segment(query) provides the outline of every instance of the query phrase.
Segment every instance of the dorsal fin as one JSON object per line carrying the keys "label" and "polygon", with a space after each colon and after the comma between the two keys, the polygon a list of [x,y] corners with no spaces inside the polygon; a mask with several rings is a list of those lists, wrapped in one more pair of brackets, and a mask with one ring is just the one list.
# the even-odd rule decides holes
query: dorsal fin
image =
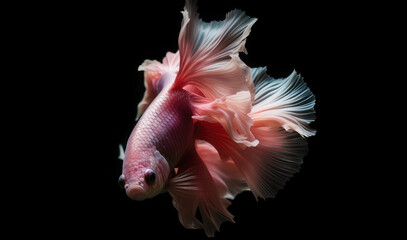
{"label": "dorsal fin", "polygon": [[255,146],[257,142],[249,130],[253,123],[247,115],[251,110],[254,99],[254,85],[252,81],[250,69],[239,57],[239,52],[245,52],[245,42],[256,19],[248,17],[244,12],[236,9],[228,13],[224,21],[214,21],[207,23],[199,19],[195,1],[187,1],[183,13],[183,19],[178,42],[180,59],[179,71],[171,89],[183,89],[195,96],[191,98],[194,111],[194,119],[201,121],[214,122],[220,122],[233,140],[240,144],[243,148],[247,146]]}
{"label": "dorsal fin", "polygon": [[174,83],[173,88],[187,88],[192,91],[193,90],[212,100],[225,96],[234,94],[240,91],[245,91],[254,89],[252,84],[250,70],[239,58],[238,53],[242,51],[246,53],[245,46],[245,41],[250,32],[252,26],[257,19],[248,17],[244,12],[236,9],[228,13],[224,21],[214,21],[207,23],[201,20],[197,12],[196,1],[186,1],[186,5],[183,12],[183,19],[178,41],[180,57],[180,66],[178,75]]}

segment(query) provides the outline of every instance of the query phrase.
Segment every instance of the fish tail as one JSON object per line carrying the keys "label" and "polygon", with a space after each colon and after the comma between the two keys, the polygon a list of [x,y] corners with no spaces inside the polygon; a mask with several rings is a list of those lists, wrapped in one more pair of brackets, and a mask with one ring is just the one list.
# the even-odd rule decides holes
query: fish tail
{"label": "fish tail", "polygon": [[315,98],[300,76],[294,71],[288,78],[274,79],[266,74],[266,68],[251,69],[255,86],[255,99],[251,112],[247,115],[253,120],[251,131],[258,144],[254,147],[243,148],[231,138],[225,129],[218,123],[200,122],[200,138],[211,144],[218,152],[221,159],[225,160],[232,159],[246,180],[249,188],[255,196],[265,198],[274,196],[299,169],[307,152],[307,143],[304,137],[315,135],[315,130],[310,129],[309,123],[315,119],[315,114],[314,110]]}

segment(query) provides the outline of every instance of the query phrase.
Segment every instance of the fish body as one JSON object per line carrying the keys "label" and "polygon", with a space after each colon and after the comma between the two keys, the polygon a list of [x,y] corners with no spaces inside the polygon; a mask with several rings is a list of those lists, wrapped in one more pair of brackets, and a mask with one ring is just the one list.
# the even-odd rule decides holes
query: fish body
{"label": "fish body", "polygon": [[[178,211],[179,220],[184,227],[191,229],[203,229],[208,237],[212,237],[224,221],[233,221],[233,217],[227,209],[234,197],[243,191],[251,190],[256,198],[274,197],[284,185],[300,168],[303,158],[307,152],[307,143],[305,138],[316,134],[308,125],[315,119],[314,103],[316,99],[299,74],[294,71],[288,78],[275,79],[266,74],[266,67],[250,68],[239,57],[240,52],[246,53],[245,43],[252,26],[257,19],[249,17],[239,10],[234,10],[228,13],[224,21],[204,22],[198,16],[196,2],[186,0],[178,43],[179,49],[176,53],[168,52],[161,62],[154,60],[145,60],[138,69],[144,72],[144,81],[146,89],[142,101],[138,104],[137,123],[127,142],[126,151],[121,153],[123,160],[123,171],[118,181],[126,190],[126,194],[133,200],[143,200],[167,191],[173,197],[173,205]],[[201,216],[201,221],[196,216],[197,210]]]}
{"label": "fish body", "polygon": [[[148,197],[153,197],[162,191],[169,174],[179,162],[185,151],[193,145],[193,129],[192,112],[190,104],[189,96],[185,90],[168,91],[167,89],[159,94],[151,104],[139,121],[129,138],[126,148],[127,149],[123,167],[123,176],[127,176],[125,188],[128,196],[133,199],[137,200],[141,200]],[[145,182],[145,173],[150,170],[153,170],[157,176],[160,176],[159,186],[155,186],[156,188],[149,187]]]}

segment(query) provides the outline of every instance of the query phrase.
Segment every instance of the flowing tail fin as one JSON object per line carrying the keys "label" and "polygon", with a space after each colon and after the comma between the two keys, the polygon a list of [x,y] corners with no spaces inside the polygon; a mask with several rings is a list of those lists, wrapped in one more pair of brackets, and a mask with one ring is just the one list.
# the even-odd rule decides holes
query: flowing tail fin
{"label": "flowing tail fin", "polygon": [[315,104],[315,97],[305,83],[302,77],[294,71],[286,78],[274,79],[266,74],[266,67],[260,68],[252,68],[252,74],[255,87],[255,101],[251,112],[249,115],[255,123],[256,128],[263,126],[268,127],[282,127],[288,131],[295,131],[304,137],[314,136],[316,132],[309,127],[309,123],[315,120],[315,112],[313,108]]}
{"label": "flowing tail fin", "polygon": [[300,76],[295,73],[284,79],[273,79],[266,74],[266,68],[252,69],[253,78],[256,88],[254,105],[249,115],[253,120],[252,133],[259,143],[256,147],[249,147],[242,149],[228,134],[220,124],[203,121],[199,122],[200,138],[208,142],[214,146],[223,160],[232,159],[245,178],[250,189],[256,197],[274,197],[295,172],[299,171],[303,158],[307,152],[307,141],[301,136],[312,136],[316,132],[309,128],[308,124],[315,119],[313,107],[315,102],[314,97]]}

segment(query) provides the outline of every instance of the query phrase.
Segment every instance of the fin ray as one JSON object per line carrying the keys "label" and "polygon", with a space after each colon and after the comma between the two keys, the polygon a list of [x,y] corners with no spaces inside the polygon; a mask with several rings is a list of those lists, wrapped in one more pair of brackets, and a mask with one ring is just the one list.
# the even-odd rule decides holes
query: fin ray
{"label": "fin ray", "polygon": [[252,27],[257,19],[251,18],[241,11],[236,9],[227,14],[225,20],[207,23],[199,19],[195,1],[187,1],[183,13],[183,19],[179,36],[179,48],[180,60],[179,71],[171,89],[181,88],[189,92],[194,96],[191,100],[194,111],[194,119],[198,121],[219,122],[236,142],[240,144],[242,148],[249,146],[254,146],[258,143],[249,130],[253,123],[248,115],[251,109],[254,98],[254,88],[249,67],[239,58],[239,52],[246,52],[244,45]]}
{"label": "fin ray", "polygon": [[196,120],[214,123],[216,122],[220,123],[227,132],[231,138],[243,148],[256,146],[258,142],[253,135],[250,129],[253,124],[252,120],[248,115],[252,108],[249,91],[244,91],[224,97],[211,102],[205,102],[206,99],[202,98],[199,100],[195,100],[193,104],[194,108],[194,114],[192,118]]}
{"label": "fin ray", "polygon": [[196,149],[198,154],[204,162],[213,178],[217,179],[217,184],[220,185],[218,189],[223,189],[222,195],[223,194],[225,198],[232,199],[238,194],[244,191],[249,190],[248,186],[244,177],[235,164],[231,158],[222,161],[217,151],[212,145],[207,142],[203,141],[199,141],[196,146]]}
{"label": "fin ray", "polygon": [[216,148],[222,160],[232,159],[245,178],[250,189],[256,197],[274,197],[277,193],[294,174],[299,171],[303,158],[307,152],[307,141],[301,136],[311,136],[316,132],[308,127],[308,123],[314,119],[314,107],[315,100],[312,94],[303,81],[295,72],[285,79],[274,79],[268,76],[265,68],[252,69],[254,82],[256,86],[254,104],[249,115],[253,121],[253,125],[250,129],[253,135],[259,142],[256,147],[249,147],[242,149],[229,135],[221,125],[217,122],[202,121],[198,123],[199,133],[197,137],[206,141]]}
{"label": "fin ray", "polygon": [[[230,202],[224,198],[225,189],[220,189],[221,185],[217,183],[217,179],[212,177],[207,167],[197,153],[193,149],[181,163],[175,177],[171,179],[168,185],[168,191],[173,198],[174,207],[178,210],[180,222],[187,228],[203,228],[208,237],[213,237],[215,232],[218,231],[221,224],[226,221],[233,221],[233,216],[228,212],[227,208],[230,204]],[[196,218],[196,210],[199,209],[202,218],[202,222]]]}
{"label": "fin ray", "polygon": [[305,137],[307,137],[315,135],[316,131],[311,129],[308,125],[311,122],[315,120],[315,113],[314,109],[315,101],[315,97],[304,82],[302,77],[294,71],[286,78],[274,79],[266,74],[266,68],[251,68],[255,87],[255,100],[250,116],[254,121],[257,126],[281,126],[288,131],[295,131]]}
{"label": "fin ray", "polygon": [[207,23],[199,19],[195,1],[186,1],[186,5],[183,12],[183,20],[179,36],[180,70],[173,87],[184,87],[188,85],[199,90],[206,97],[213,100],[225,96],[233,94],[240,91],[244,91],[251,87],[251,76],[249,68],[242,62],[238,56],[239,51],[246,52],[244,47],[246,38],[249,34],[252,26],[257,19],[248,17],[241,11],[236,9],[228,13],[224,21],[215,21]]}

